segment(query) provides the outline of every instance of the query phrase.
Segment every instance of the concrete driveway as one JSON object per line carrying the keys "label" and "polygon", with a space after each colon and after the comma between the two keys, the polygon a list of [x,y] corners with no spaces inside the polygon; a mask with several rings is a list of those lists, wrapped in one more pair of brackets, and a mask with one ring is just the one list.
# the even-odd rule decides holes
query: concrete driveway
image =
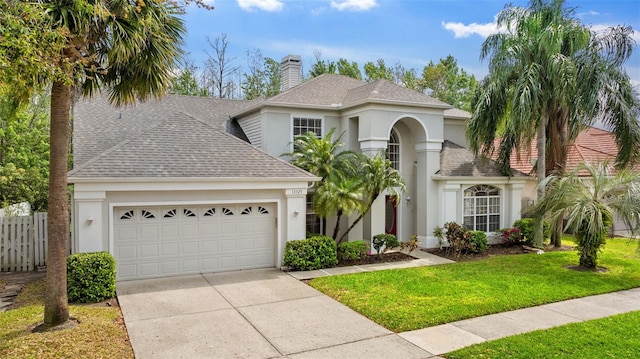
{"label": "concrete driveway", "polygon": [[429,358],[433,355],[283,272],[273,269],[268,269],[123,282],[117,283],[117,294],[136,358],[307,358]]}

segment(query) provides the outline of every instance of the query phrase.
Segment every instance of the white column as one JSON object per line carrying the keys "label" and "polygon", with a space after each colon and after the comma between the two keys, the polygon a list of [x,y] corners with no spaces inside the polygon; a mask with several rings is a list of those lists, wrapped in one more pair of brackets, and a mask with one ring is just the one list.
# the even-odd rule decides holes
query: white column
{"label": "white column", "polygon": [[74,228],[76,229],[75,238],[77,242],[76,252],[88,252],[109,251],[108,243],[108,239],[103,238],[103,229],[108,226],[108,214],[103,213],[104,203],[106,196],[105,192],[98,191],[96,192],[74,192],[74,201],[75,205],[74,218]]}
{"label": "white column", "polygon": [[521,218],[522,195],[522,191],[524,188],[524,183],[511,183],[506,186],[507,192],[508,192],[505,201],[505,211],[502,213],[505,213],[502,225],[501,227],[511,227],[515,221]]}
{"label": "white column", "polygon": [[286,220],[282,222],[285,227],[285,235],[284,242],[297,239],[304,239],[306,236],[306,200],[307,188],[302,189],[290,189],[286,190],[286,199],[287,199],[285,216]]}
{"label": "white column", "polygon": [[420,143],[416,143],[415,147],[417,158],[417,174],[416,178],[417,184],[417,231],[421,246],[426,247],[433,246],[433,243],[437,243],[437,239],[433,235],[433,229],[437,226],[441,211],[439,185],[430,178],[440,169],[440,152],[442,145],[442,141],[428,141]]}

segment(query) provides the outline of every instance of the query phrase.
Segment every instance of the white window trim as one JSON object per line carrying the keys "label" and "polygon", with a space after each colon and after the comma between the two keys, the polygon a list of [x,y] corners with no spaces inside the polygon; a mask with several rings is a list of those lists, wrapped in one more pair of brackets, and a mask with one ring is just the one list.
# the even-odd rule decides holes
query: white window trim
{"label": "white window trim", "polygon": [[403,142],[402,137],[399,132],[399,131],[392,128],[389,134],[389,136],[387,140],[387,146],[386,150],[388,150],[389,144],[389,142],[388,142],[391,137],[391,133],[394,131],[398,139],[398,166],[397,170],[401,173],[402,173],[402,157]]}
{"label": "white window trim", "polygon": [[304,118],[319,119],[321,122],[321,138],[325,136],[326,132],[325,131],[325,116],[311,113],[291,113],[290,118],[290,130],[289,134],[290,142],[290,150],[293,151],[294,131],[294,118]]}
{"label": "white window trim", "polygon": [[[461,208],[462,220],[461,224],[464,228],[464,221],[465,217],[464,208],[465,192],[470,189],[477,186],[489,186],[498,189],[499,193],[498,197],[500,206],[498,214],[499,216],[499,220],[498,229],[502,228],[504,227],[503,222],[505,218],[505,188],[502,186],[494,184],[480,183],[471,185],[461,188]],[[487,213],[487,221],[488,221],[491,214]],[[487,230],[489,228],[489,222],[487,222]],[[484,198],[496,197],[494,196],[488,196]],[[486,231],[486,233],[492,233],[492,231]],[[476,214],[472,215],[475,219]],[[472,198],[478,198],[476,197],[469,197]],[[475,207],[474,210],[475,213]]]}

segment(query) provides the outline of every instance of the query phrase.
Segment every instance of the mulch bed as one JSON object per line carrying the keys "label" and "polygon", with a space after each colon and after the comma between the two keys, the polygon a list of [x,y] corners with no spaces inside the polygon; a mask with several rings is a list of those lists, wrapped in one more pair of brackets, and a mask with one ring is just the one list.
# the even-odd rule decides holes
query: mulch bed
{"label": "mulch bed", "polygon": [[415,257],[406,254],[401,252],[389,252],[378,255],[369,255],[362,259],[358,261],[350,261],[342,262],[338,263],[337,267],[341,267],[357,265],[376,264],[382,263],[397,262],[408,261],[416,259]]}
{"label": "mulch bed", "polygon": [[[525,254],[535,252],[534,249],[524,245],[516,244],[495,244],[493,245],[488,245],[487,250],[481,253],[463,253],[458,256],[453,250],[448,250],[447,248],[439,249],[429,249],[425,251],[438,256],[458,262],[475,260],[490,257],[504,255],[508,255]],[[560,248],[556,248],[552,246],[547,245],[542,249],[546,252],[555,251],[567,251],[574,250],[574,247],[564,245]]]}

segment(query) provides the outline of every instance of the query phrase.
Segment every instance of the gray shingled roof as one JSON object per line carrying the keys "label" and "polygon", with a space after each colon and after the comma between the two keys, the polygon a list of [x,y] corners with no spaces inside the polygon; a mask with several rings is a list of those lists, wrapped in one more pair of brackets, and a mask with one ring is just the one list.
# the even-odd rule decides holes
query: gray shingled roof
{"label": "gray shingled roof", "polygon": [[451,108],[444,111],[444,118],[468,119],[472,118],[471,117],[471,113],[468,112],[460,109],[455,108]]}
{"label": "gray shingled roof", "polygon": [[369,101],[399,102],[404,104],[425,105],[439,107],[451,107],[448,104],[425,95],[398,85],[386,80],[378,80],[349,90],[342,103],[343,107],[347,107]]}
{"label": "gray shingled roof", "polygon": [[170,116],[180,113],[188,114],[209,124],[216,128],[224,129],[228,126],[232,127],[233,123],[227,124],[230,114],[246,107],[251,106],[253,102],[247,101],[173,95],[168,95],[160,100],[151,100],[132,106],[120,108],[111,105],[104,96],[99,96],[90,100],[81,100],[74,107],[74,132],[73,136],[74,152],[74,166],[80,165],[110,148],[119,142],[136,137]]}
{"label": "gray shingled roof", "polygon": [[76,167],[69,173],[69,177],[78,178],[201,178],[247,177],[252,178],[315,178],[314,176],[282,160],[273,157],[237,138],[222,132],[184,113],[173,113],[154,125],[146,126],[147,130],[136,137],[124,140],[88,161]]}
{"label": "gray shingled roof", "polygon": [[[488,158],[484,158],[475,156],[472,151],[464,147],[449,141],[445,140],[443,144],[440,156],[440,170],[436,173],[442,176],[463,177],[502,177],[505,175],[501,174],[495,161]],[[514,170],[514,176],[527,176],[518,171]]]}
{"label": "gray shingled roof", "polygon": [[452,106],[420,93],[408,89],[386,80],[380,80],[368,83],[342,75],[323,74],[275,96],[257,103],[234,114],[234,118],[248,112],[253,111],[260,107],[269,105],[282,106],[313,106],[327,108],[342,109],[368,102],[399,103],[397,104],[442,108],[448,108]]}
{"label": "gray shingled roof", "polygon": [[362,81],[345,76],[329,74],[323,74],[290,89],[282,93],[265,100],[263,103],[268,104],[289,104],[308,105],[331,106],[341,104],[348,91],[366,84]]}

